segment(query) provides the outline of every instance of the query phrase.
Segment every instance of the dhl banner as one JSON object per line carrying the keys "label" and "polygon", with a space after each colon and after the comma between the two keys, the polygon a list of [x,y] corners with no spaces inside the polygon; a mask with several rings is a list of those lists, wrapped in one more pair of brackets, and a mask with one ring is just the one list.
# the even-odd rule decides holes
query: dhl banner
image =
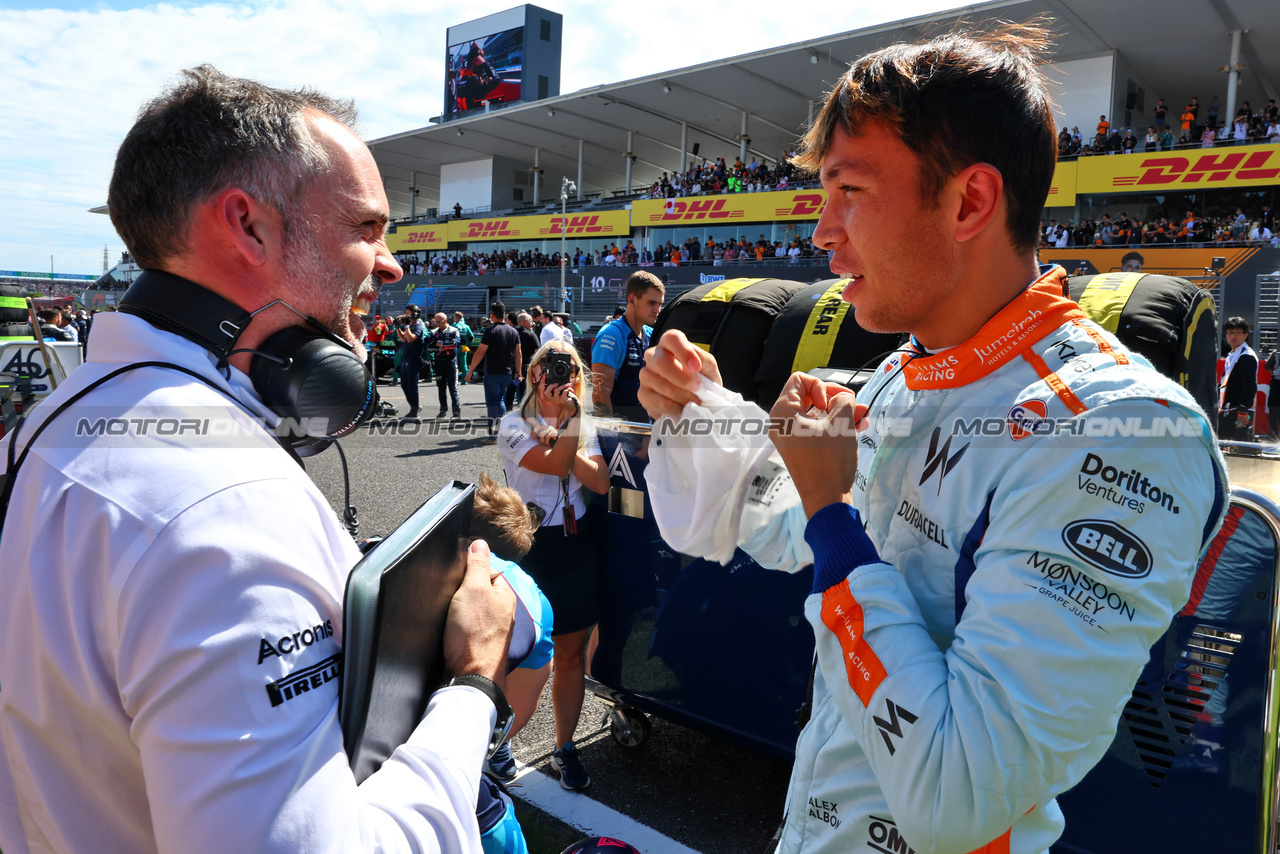
{"label": "dhl banner", "polygon": [[1053,181],[1045,203],[1045,207],[1072,207],[1076,204],[1078,161],[1058,162],[1054,172]]}
{"label": "dhl banner", "polygon": [[791,220],[817,220],[826,202],[825,190],[817,189],[780,191],[637,201],[632,204],[632,221],[635,226],[658,226],[694,223],[767,222]]}
{"label": "dhl banner", "polygon": [[441,250],[447,247],[447,230],[445,224],[432,224],[434,225],[399,226],[395,234],[387,234],[387,247],[393,252],[424,250]]}
{"label": "dhl banner", "polygon": [[1093,274],[1119,271],[1123,257],[1131,252],[1136,252],[1143,258],[1141,272],[1177,276],[1202,275],[1214,265],[1214,257],[1223,258],[1222,275],[1229,276],[1258,251],[1258,248],[1244,247],[1199,248],[1195,247],[1155,246],[1147,244],[1121,247],[1058,249],[1041,249],[1038,254],[1041,262],[1062,265],[1068,274]]}
{"label": "dhl banner", "polygon": [[628,235],[631,231],[630,214],[625,209],[590,213],[569,213],[566,217],[559,214],[485,219],[450,220],[447,225],[449,242],[557,239],[562,235],[562,223],[566,223],[563,233],[567,238],[583,239]]}
{"label": "dhl banner", "polygon": [[[1280,182],[1280,145],[1252,145],[1146,153],[1138,152],[1122,155],[1082,157],[1075,162],[1076,171],[1075,190],[1077,194],[1094,193],[1183,191],[1218,188],[1272,185]],[[1058,174],[1053,183],[1059,185]],[[1059,170],[1069,164],[1059,164]]]}

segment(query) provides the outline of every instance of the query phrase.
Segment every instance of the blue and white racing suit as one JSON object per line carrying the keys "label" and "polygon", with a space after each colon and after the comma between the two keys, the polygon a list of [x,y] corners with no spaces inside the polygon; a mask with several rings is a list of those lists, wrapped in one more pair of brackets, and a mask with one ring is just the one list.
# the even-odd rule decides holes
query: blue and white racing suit
{"label": "blue and white racing suit", "polygon": [[[817,666],[812,717],[799,738],[779,854],[873,851],[1043,853],[1062,834],[1064,819],[1054,797],[1077,783],[1108,749],[1123,707],[1152,646],[1186,601],[1201,552],[1220,525],[1226,505],[1226,473],[1206,418],[1189,394],[1130,353],[1062,296],[1060,268],[1045,273],[969,340],[935,355],[916,349],[893,356],[858,395],[871,405],[870,426],[861,436],[852,503],[824,507],[810,521],[796,504],[739,535],[739,542],[760,564],[794,571],[812,561],[816,572],[804,613],[816,630]],[[745,500],[779,491],[760,485],[761,475]]]}

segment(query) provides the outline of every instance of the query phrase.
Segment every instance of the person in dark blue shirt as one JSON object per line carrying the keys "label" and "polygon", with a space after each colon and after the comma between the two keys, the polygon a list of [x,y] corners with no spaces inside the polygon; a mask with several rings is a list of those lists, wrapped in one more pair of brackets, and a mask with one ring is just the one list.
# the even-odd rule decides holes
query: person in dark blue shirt
{"label": "person in dark blue shirt", "polygon": [[644,353],[648,346],[651,333],[664,301],[665,286],[658,277],[641,269],[631,274],[626,283],[626,307],[622,316],[606,324],[596,336],[592,349],[593,398],[598,414],[616,414],[629,420],[649,420],[638,400],[639,372],[644,366]]}

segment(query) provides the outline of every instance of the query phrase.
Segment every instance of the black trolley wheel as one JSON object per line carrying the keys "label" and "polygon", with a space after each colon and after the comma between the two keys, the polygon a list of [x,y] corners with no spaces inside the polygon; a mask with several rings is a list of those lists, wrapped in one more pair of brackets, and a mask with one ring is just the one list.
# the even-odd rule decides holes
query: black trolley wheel
{"label": "black trolley wheel", "polygon": [[652,726],[648,718],[644,713],[632,708],[619,706],[615,708],[609,717],[610,731],[613,738],[619,746],[629,749],[640,749],[646,744],[652,733]]}

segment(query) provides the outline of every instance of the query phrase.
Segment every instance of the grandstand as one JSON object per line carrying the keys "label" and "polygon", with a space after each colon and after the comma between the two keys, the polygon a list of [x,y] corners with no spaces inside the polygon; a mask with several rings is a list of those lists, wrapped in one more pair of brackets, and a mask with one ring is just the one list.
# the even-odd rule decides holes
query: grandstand
{"label": "grandstand", "polygon": [[[809,240],[826,197],[817,185],[785,164],[825,93],[852,60],[883,45],[945,31],[961,21],[981,26],[1051,14],[1058,39],[1049,74],[1056,83],[1060,127],[1084,129],[1080,146],[1064,145],[1044,217],[1068,228],[1068,238],[1047,240],[1041,258],[1081,271],[1118,271],[1123,255],[1137,248],[1148,271],[1204,276],[1227,312],[1258,319],[1258,276],[1280,268],[1280,249],[1246,237],[1280,198],[1280,136],[1268,138],[1264,111],[1280,80],[1280,22],[1272,0],[1179,0],[1120,4],[1103,0],[990,3],[830,36],[489,111],[472,111],[370,142],[390,199],[395,230],[388,241],[408,270],[404,286],[428,306],[474,302],[480,312],[488,293],[515,305],[558,302],[561,243],[568,254],[568,305],[589,323],[614,303],[627,266],[652,263],[673,292],[719,277],[780,275],[810,281],[830,276],[821,252]],[[1209,104],[1216,96],[1221,126],[1246,102],[1253,104],[1251,138],[1225,138],[1212,150],[1175,143],[1171,150],[1147,151],[1142,143],[1164,99],[1164,121],[1181,135],[1179,115],[1194,96],[1202,104],[1192,135],[1210,122]],[[1119,133],[1120,154],[1091,156],[1099,114]],[[1123,140],[1131,127],[1138,141],[1126,155]],[[473,192],[477,176],[489,178],[481,193]],[[1244,229],[1234,222],[1239,208],[1247,215]]]}

